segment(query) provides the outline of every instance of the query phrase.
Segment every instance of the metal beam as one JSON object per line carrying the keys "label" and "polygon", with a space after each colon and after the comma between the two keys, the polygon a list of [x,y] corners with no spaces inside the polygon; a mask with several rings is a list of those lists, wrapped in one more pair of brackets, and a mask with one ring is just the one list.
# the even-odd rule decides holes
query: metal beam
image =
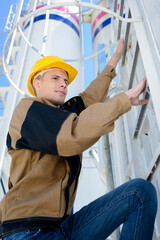
{"label": "metal beam", "polygon": [[134,78],[136,70],[137,64],[139,53],[139,46],[137,41],[136,48],[134,56],[132,68],[129,82],[128,89],[132,88]]}
{"label": "metal beam", "polygon": [[6,191],[4,186],[2,178],[0,180],[3,192],[4,195],[6,195]]}
{"label": "metal beam", "polygon": [[160,93],[159,95],[160,83],[159,78],[160,72],[160,68],[158,67],[159,61],[156,54],[154,56],[154,46],[152,46],[152,51],[151,48],[151,41],[148,36],[150,36],[150,29],[148,28],[148,24],[146,20],[146,18],[141,9],[142,8],[141,3],[142,2],[137,0],[131,1],[133,0],[128,0],[128,2],[131,12],[133,18],[141,16],[142,19],[143,17],[143,22],[132,23],[134,24],[135,31],[139,45],[140,50],[144,67],[145,69],[147,80],[150,90],[152,98],[152,100],[159,129],[160,131],[160,108],[158,104],[156,104],[160,102]]}
{"label": "metal beam", "polygon": [[[119,40],[121,35],[122,21],[119,21],[118,30],[117,40]],[[123,16],[124,2],[124,0],[121,0],[120,12],[120,16]]]}
{"label": "metal beam", "polygon": [[[128,42],[130,30],[131,23],[127,23],[126,31],[124,45],[124,51],[122,59],[122,65],[126,64],[125,63],[125,61],[127,50]],[[129,9],[128,18],[131,18],[131,13]]]}
{"label": "metal beam", "polygon": [[[114,5],[114,11],[116,14],[117,10],[117,4],[118,0],[115,0]],[[114,18],[115,18],[115,17],[114,16]]]}
{"label": "metal beam", "polygon": [[[138,136],[139,130],[141,126],[144,116],[145,112],[146,112],[147,104],[146,104],[142,106],[141,109],[138,119],[136,127],[134,134],[134,138],[136,138]],[[148,91],[147,91],[145,95],[145,99],[149,99],[150,97],[150,95]]]}
{"label": "metal beam", "polygon": [[160,169],[160,155],[159,155],[150,173],[148,177],[147,178],[148,181],[152,181],[152,180],[156,174]]}

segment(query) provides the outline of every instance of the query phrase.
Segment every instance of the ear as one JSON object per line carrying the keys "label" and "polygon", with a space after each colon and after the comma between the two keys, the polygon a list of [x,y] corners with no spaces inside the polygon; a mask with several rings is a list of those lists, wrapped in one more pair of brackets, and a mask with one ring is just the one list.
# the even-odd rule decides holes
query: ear
{"label": "ear", "polygon": [[32,82],[34,89],[35,87],[35,89],[37,93],[40,89],[40,80],[36,78],[36,79],[33,80],[33,84]]}

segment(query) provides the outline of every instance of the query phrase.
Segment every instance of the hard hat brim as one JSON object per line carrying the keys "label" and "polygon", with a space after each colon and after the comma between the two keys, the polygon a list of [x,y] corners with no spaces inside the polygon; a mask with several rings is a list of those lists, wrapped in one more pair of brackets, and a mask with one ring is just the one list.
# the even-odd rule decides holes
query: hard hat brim
{"label": "hard hat brim", "polygon": [[[69,80],[69,84],[74,80],[78,72],[74,67],[69,64],[65,62],[61,62],[57,61],[57,63],[55,60],[55,62],[47,64],[47,65],[40,66],[37,70],[37,72],[39,72],[45,69],[52,68],[58,68],[63,70],[67,72],[69,77],[68,82]],[[29,91],[31,95],[36,96],[33,90],[32,81],[35,74],[34,75],[30,75],[28,79],[27,85],[28,91]]]}

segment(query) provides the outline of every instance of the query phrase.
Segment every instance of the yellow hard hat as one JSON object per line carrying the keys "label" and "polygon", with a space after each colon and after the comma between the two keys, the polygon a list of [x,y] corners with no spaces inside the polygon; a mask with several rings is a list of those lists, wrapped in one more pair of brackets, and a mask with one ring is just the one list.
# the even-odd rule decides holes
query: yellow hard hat
{"label": "yellow hard hat", "polygon": [[30,73],[27,84],[28,91],[34,96],[36,96],[34,92],[34,87],[33,89],[32,81],[36,73],[37,73],[45,69],[54,68],[59,68],[67,72],[69,77],[69,84],[73,81],[76,76],[78,72],[74,67],[70,65],[65,62],[60,58],[56,56],[48,56],[43,58],[42,58],[37,61],[32,67]]}

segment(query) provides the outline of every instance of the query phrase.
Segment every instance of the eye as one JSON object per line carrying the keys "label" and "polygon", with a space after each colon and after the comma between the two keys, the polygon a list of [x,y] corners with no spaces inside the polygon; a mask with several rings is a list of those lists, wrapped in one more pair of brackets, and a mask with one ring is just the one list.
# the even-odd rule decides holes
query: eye
{"label": "eye", "polygon": [[55,76],[56,77],[53,77],[51,78],[57,80],[59,78]]}
{"label": "eye", "polygon": [[66,84],[67,86],[69,83],[70,82],[66,79],[64,80]]}

